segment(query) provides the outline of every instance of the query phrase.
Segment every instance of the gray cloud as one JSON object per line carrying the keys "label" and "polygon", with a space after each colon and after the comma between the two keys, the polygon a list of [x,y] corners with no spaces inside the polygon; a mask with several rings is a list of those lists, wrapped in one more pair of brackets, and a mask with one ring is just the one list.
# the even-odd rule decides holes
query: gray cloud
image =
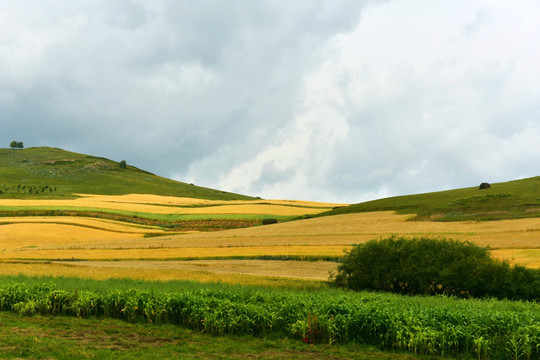
{"label": "gray cloud", "polygon": [[4,1],[0,6],[0,144],[19,138],[28,146],[54,146],[128,162],[157,174],[197,184],[266,197],[280,197],[352,202],[382,196],[475,185],[478,181],[500,181],[537,174],[540,127],[538,51],[529,44],[539,29],[534,15],[540,10],[533,0],[513,7],[501,1],[461,2],[428,6],[426,1],[324,1],[153,1],[55,1],[46,5],[39,1]]}

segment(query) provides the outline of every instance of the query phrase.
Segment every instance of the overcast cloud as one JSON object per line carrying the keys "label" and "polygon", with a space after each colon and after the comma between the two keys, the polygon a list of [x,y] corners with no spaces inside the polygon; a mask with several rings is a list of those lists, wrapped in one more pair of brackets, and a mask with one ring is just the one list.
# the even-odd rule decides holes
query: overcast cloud
{"label": "overcast cloud", "polygon": [[534,0],[515,2],[487,0],[467,1],[396,0],[216,1],[57,0],[0,0],[0,146],[7,146],[11,140],[24,141],[25,146],[52,146],[126,162],[162,176],[253,196],[331,201],[357,202],[386,196],[440,190],[540,175],[540,4]]}

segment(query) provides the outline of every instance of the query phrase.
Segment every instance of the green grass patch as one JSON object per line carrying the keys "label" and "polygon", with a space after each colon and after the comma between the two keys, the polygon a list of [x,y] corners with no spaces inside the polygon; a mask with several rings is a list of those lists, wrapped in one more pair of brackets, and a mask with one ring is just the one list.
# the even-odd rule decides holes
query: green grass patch
{"label": "green grass patch", "polygon": [[26,317],[5,312],[0,314],[0,351],[3,359],[41,358],[67,360],[87,358],[94,359],[157,359],[245,359],[249,358],[266,359],[316,359],[403,360],[430,359],[426,357],[384,352],[365,345],[349,344],[340,346],[316,345],[307,345],[288,338],[255,338],[247,336],[229,336],[220,338],[173,325],[163,325],[155,326],[147,324],[129,323],[114,319],[83,319],[63,316],[51,317],[38,316]]}
{"label": "green grass patch", "polygon": [[400,214],[416,214],[415,220],[454,221],[472,220],[478,221],[540,217],[540,177],[534,177],[525,179],[501,183],[492,184],[490,189],[481,190],[477,187],[459,189],[421,194],[393,197],[361,203],[339,208],[308,217],[313,217],[364,212],[377,211],[395,211]]}
{"label": "green grass patch", "polygon": [[7,149],[0,149],[0,184],[0,198],[72,198],[74,194],[81,193],[111,195],[121,195],[134,193],[197,198],[215,200],[251,200],[255,198],[246,196],[207,188],[163,178],[129,165],[124,170],[118,162],[103,158],[70,152],[56,148],[44,147],[36,147],[17,150]]}

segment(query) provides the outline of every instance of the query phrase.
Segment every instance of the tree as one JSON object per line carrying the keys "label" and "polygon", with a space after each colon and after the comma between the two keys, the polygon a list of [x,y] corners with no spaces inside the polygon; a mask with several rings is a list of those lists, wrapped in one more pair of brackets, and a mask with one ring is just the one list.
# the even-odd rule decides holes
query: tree
{"label": "tree", "polygon": [[14,140],[10,143],[10,147],[13,149],[22,149],[24,146],[22,141],[20,142]]}
{"label": "tree", "polygon": [[125,169],[127,168],[127,164],[125,160],[122,160],[119,164],[121,168]]}

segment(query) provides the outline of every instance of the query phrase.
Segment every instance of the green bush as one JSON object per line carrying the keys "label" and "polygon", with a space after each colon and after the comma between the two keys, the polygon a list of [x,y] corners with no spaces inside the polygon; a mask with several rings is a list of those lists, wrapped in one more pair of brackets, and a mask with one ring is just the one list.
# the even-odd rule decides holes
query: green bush
{"label": "green bush", "polygon": [[24,146],[23,142],[11,141],[10,146],[13,149],[20,149],[24,148]]}
{"label": "green bush", "polygon": [[347,254],[338,268],[338,273],[334,277],[334,285],[357,290],[380,290],[406,294],[443,294],[464,297],[490,297],[529,300],[540,300],[540,271],[517,266],[511,266],[506,262],[502,262],[492,259],[487,248],[477,246],[472,243],[446,239],[419,238],[407,239],[393,236],[382,240],[375,240],[354,246]]}

